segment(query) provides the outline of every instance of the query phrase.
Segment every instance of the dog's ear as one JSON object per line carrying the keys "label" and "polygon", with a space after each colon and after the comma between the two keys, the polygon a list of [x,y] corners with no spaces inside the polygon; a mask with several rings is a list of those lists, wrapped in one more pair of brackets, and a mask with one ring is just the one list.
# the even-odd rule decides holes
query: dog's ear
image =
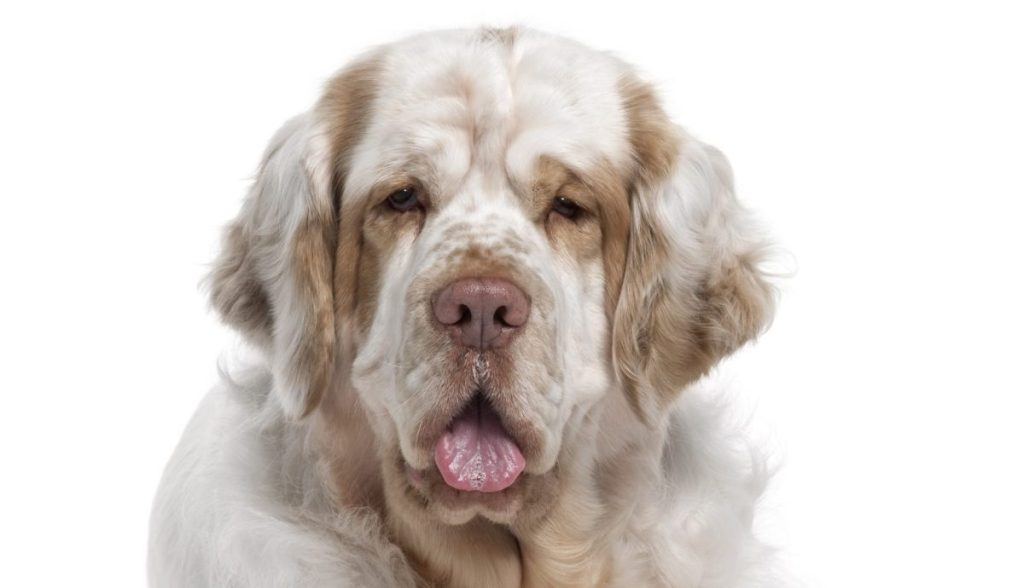
{"label": "dog's ear", "polygon": [[355,313],[356,271],[359,262],[361,214],[342,198],[352,154],[368,126],[381,56],[377,49],[354,61],[328,82],[322,99],[312,111],[289,121],[278,131],[267,148],[255,182],[237,218],[226,229],[222,251],[209,278],[212,303],[225,322],[242,332],[250,341],[267,352],[271,360],[276,397],[287,414],[298,419],[314,410],[333,380],[339,348]]}
{"label": "dog's ear", "polygon": [[624,275],[613,323],[613,358],[629,399],[641,419],[648,420],[681,392],[684,387],[703,375],[719,360],[758,335],[770,323],[774,306],[774,291],[759,266],[766,254],[766,243],[751,218],[734,196],[731,170],[723,154],[689,136],[668,120],[647,84],[629,78],[622,86],[635,165],[630,184],[631,225]]}
{"label": "dog's ear", "polygon": [[269,144],[255,181],[236,219],[226,228],[221,253],[210,276],[211,302],[225,322],[242,332],[252,342],[267,351],[272,361],[275,393],[286,413],[299,418],[312,410],[331,380],[334,363],[335,334],[332,283],[337,226],[331,186],[331,165],[328,146],[317,138],[311,115],[304,115],[287,122]]}

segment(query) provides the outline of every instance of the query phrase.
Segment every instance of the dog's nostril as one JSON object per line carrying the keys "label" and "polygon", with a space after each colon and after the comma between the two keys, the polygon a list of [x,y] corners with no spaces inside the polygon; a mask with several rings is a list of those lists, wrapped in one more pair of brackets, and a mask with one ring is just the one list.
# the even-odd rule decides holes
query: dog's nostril
{"label": "dog's nostril", "polygon": [[472,320],[472,313],[468,306],[464,305],[459,305],[459,319],[453,324],[458,325],[464,325],[470,323]]}
{"label": "dog's nostril", "polygon": [[466,278],[454,281],[437,292],[432,298],[433,314],[440,324],[453,328],[448,330],[458,343],[467,347],[490,349],[505,346],[515,331],[526,323],[530,310],[530,300],[514,283],[498,278]]}
{"label": "dog's nostril", "polygon": [[494,318],[495,322],[505,327],[514,327],[510,324],[505,320],[505,318],[507,311],[507,306],[501,306],[497,308],[494,314]]}

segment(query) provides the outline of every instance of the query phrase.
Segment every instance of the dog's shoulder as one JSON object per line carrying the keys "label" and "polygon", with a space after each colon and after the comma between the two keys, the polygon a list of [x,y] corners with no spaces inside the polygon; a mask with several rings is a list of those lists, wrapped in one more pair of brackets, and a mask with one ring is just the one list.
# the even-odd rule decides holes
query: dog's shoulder
{"label": "dog's shoulder", "polygon": [[200,403],[164,473],[150,519],[149,572],[150,586],[232,586],[345,585],[414,586],[413,576],[401,551],[385,538],[378,515],[364,509],[350,512],[321,508],[326,502],[313,495],[321,489],[309,485],[307,473],[317,466],[302,450],[304,430],[290,425],[274,402],[267,402],[273,383],[269,370],[257,364],[225,377]]}

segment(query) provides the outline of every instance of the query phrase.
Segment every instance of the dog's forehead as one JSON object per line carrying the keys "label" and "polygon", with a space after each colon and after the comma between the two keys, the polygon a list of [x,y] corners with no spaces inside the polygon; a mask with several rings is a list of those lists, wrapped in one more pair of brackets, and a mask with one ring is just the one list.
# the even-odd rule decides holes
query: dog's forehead
{"label": "dog's forehead", "polygon": [[377,91],[365,136],[353,154],[348,182],[353,196],[366,193],[377,181],[399,174],[413,175],[443,193],[455,193],[473,170],[484,170],[486,175],[506,178],[513,182],[529,182],[540,157],[549,156],[574,169],[583,170],[609,164],[623,170],[629,163],[629,130],[619,86],[626,67],[618,60],[568,40],[526,31],[466,32],[416,36],[387,48],[380,59],[376,82]]}

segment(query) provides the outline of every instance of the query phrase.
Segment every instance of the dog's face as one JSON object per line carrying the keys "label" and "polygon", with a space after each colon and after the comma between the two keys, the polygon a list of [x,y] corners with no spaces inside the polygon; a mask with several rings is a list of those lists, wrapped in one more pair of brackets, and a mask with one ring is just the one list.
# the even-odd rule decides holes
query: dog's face
{"label": "dog's face", "polygon": [[274,364],[276,399],[295,419],[315,410],[324,397],[354,389],[372,422],[389,498],[453,525],[480,515],[514,525],[535,516],[554,500],[577,465],[584,468],[594,449],[596,409],[609,394],[625,395],[638,420],[653,422],[679,390],[760,330],[770,314],[771,293],[756,269],[761,245],[731,193],[728,168],[718,153],[683,134],[668,121],[648,88],[620,61],[564,40],[519,30],[428,34],[377,50],[338,75],[314,111],[286,125],[272,144],[251,197],[227,236],[226,248],[213,277],[214,302],[226,318],[267,349]]}
{"label": "dog's face", "polygon": [[628,195],[616,171],[628,165],[629,151],[625,114],[614,96],[618,72],[601,67],[580,76],[576,46],[562,44],[556,61],[548,50],[519,53],[515,69],[505,63],[514,50],[497,39],[452,55],[449,44],[426,38],[384,60],[377,72],[379,88],[365,135],[355,149],[342,198],[342,218],[351,209],[363,236],[355,328],[360,335],[351,381],[377,420],[379,433],[396,452],[412,483],[437,512],[456,522],[481,510],[492,516],[509,516],[525,492],[555,466],[570,422],[579,420],[613,382],[608,342],[613,308],[605,264],[621,268],[627,236]]}

